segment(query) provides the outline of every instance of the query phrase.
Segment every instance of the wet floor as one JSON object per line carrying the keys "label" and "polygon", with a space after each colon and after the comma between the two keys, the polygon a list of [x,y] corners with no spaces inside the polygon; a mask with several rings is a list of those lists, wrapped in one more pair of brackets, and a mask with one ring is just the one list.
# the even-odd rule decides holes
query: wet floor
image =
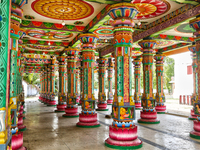
{"label": "wet floor", "polygon": [[[76,127],[76,123],[78,122],[78,118],[62,118],[63,113],[54,113],[55,107],[49,107],[41,103],[36,98],[26,100],[25,109],[26,113],[24,123],[28,129],[24,133],[24,145],[30,150],[111,150],[111,148],[107,148],[104,144],[105,139],[109,137],[109,126],[112,122],[112,119],[106,119],[104,114],[110,114],[110,111],[104,112],[98,110],[98,118],[101,126],[97,128],[82,128]],[[160,124],[151,125],[141,124],[135,123],[138,127],[138,134],[139,138],[143,141],[143,147],[139,150],[157,150],[161,149],[166,150],[200,150],[200,140],[196,140],[189,137],[189,133],[193,128],[193,122],[183,117],[176,116],[164,114],[158,114],[158,118],[160,119]],[[138,109],[136,112],[136,119],[139,119],[140,112]],[[79,107],[79,113],[81,110],[80,105]],[[107,107],[111,110],[111,106]]]}

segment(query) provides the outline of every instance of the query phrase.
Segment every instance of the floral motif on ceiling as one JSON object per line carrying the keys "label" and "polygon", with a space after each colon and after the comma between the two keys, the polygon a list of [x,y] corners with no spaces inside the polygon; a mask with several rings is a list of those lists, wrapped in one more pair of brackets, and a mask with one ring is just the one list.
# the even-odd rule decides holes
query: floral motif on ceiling
{"label": "floral motif on ceiling", "polygon": [[57,50],[63,48],[59,46],[44,46],[38,45],[34,45],[28,44],[30,45],[26,45],[26,47],[35,49],[44,50]]}
{"label": "floral motif on ceiling", "polygon": [[182,24],[174,29],[176,32],[182,33],[186,33],[190,34],[196,31],[194,29],[190,27],[189,23],[184,23],[186,24]]}
{"label": "floral motif on ceiling", "polygon": [[25,15],[24,18],[27,19],[35,19],[35,17],[30,15]]}
{"label": "floral motif on ceiling", "polygon": [[40,30],[30,29],[26,31],[26,35],[28,35],[32,37],[40,39],[55,40],[63,40],[69,38],[73,36],[73,33],[67,32],[50,31],[48,30]]}
{"label": "floral motif on ceiling", "polygon": [[138,15],[135,18],[136,20],[141,19],[147,19],[151,18],[156,17],[165,13],[170,9],[170,5],[167,1],[157,0],[132,0],[131,3],[134,3],[139,11]]}
{"label": "floral motif on ceiling", "polygon": [[112,32],[113,28],[111,27],[100,27],[94,31],[94,34],[98,35],[100,37],[104,37],[105,39],[105,37],[109,38],[113,38],[113,30]]}
{"label": "floral motif on ceiling", "polygon": [[31,6],[34,11],[43,16],[54,19],[65,20],[77,20],[86,18],[93,14],[94,10],[93,6],[88,3],[81,0],[37,0],[33,2]]}

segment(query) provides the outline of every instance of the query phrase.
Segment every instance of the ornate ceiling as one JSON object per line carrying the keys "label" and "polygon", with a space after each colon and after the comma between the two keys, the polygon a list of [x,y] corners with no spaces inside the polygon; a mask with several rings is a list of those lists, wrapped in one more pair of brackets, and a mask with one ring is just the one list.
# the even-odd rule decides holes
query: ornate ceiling
{"label": "ornate ceiling", "polygon": [[[96,46],[97,52],[99,52],[101,56],[107,56],[114,51],[113,48],[113,34],[111,25],[113,21],[108,15],[108,9],[111,4],[121,2],[121,0],[28,0],[28,4],[23,6],[23,16],[21,26],[22,31],[26,34],[23,38],[23,49],[24,57],[28,57],[30,55],[34,57],[41,55],[42,60],[43,56],[58,55],[63,54],[65,47],[71,46],[80,48],[82,44],[78,40],[78,34],[86,32],[92,32],[100,37]],[[193,34],[194,30],[190,28],[188,21],[195,17],[198,13],[196,10],[198,6],[196,2],[189,5],[187,0],[176,0],[125,0],[123,2],[134,3],[139,11],[139,13],[134,20],[135,24],[133,38],[135,43],[133,45],[133,55],[140,55],[140,47],[137,43],[145,37],[150,36],[158,42],[156,49],[164,50],[163,52],[184,47],[192,43],[194,40]],[[193,12],[192,14],[188,12]]]}

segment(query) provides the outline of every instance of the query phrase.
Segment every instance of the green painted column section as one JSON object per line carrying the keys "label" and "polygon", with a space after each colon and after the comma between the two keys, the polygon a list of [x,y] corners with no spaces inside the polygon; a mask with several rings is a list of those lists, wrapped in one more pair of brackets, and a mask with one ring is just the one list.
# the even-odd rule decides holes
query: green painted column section
{"label": "green painted column section", "polygon": [[1,50],[0,55],[0,74],[0,108],[5,107],[6,107],[6,93],[7,81],[7,77],[8,53],[8,49],[9,27],[9,10],[10,1],[2,0],[0,6],[0,46]]}

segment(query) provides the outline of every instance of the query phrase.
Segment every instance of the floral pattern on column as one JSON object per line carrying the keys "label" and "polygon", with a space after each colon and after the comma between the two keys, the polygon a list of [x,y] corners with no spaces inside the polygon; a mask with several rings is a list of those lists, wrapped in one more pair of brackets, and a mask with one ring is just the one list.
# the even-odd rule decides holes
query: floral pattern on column
{"label": "floral pattern on column", "polygon": [[98,102],[97,107],[99,107],[95,110],[100,111],[108,111],[107,106],[106,98],[105,87],[105,79],[106,67],[106,63],[107,59],[101,57],[96,61],[98,62],[99,70],[99,89],[98,98]]}
{"label": "floral pattern on column", "polygon": [[95,57],[95,50],[94,48],[97,41],[99,37],[97,35],[89,33],[87,33],[79,35],[79,40],[80,38],[81,43],[83,43],[82,47],[83,75],[83,84],[84,88],[83,90],[82,107],[82,111],[79,115],[79,121],[77,124],[78,127],[99,127],[100,125],[98,121],[97,120],[97,114],[95,111],[95,106],[94,87],[94,77]]}
{"label": "floral pattern on column", "polygon": [[67,71],[66,64],[66,56],[61,56],[57,57],[57,58],[59,62],[59,88],[58,99],[57,110],[54,111],[57,112],[65,112],[66,105],[66,101],[65,86],[66,86],[65,83],[66,79],[65,81],[65,75]]}
{"label": "floral pattern on column", "polygon": [[197,75],[196,77],[197,79],[197,84],[196,88],[197,92],[196,94],[196,98],[194,102],[194,114],[197,115],[197,119],[192,122],[194,122],[194,126],[193,128],[194,130],[190,132],[190,137],[198,139],[200,139],[200,16],[197,16],[196,18],[190,21],[190,26],[197,31],[193,33],[196,37],[195,39],[196,45],[196,49],[197,63],[196,61],[197,65],[196,71]]}
{"label": "floral pattern on column", "polygon": [[110,105],[113,103],[113,98],[112,85],[113,71],[114,64],[113,63],[112,58],[109,58],[108,61],[108,70],[107,68],[108,72],[108,89],[107,98],[108,96],[107,104]]}
{"label": "floral pattern on column", "polygon": [[140,89],[141,75],[141,67],[142,57],[140,56],[136,56],[138,57],[135,57],[133,61],[134,67],[134,72],[135,86],[134,85],[135,91],[134,96],[135,104],[135,108],[139,110],[142,108],[141,105],[141,93]]}
{"label": "floral pattern on column", "polygon": [[133,121],[135,118],[135,106],[134,99],[132,93],[131,87],[132,81],[132,68],[131,64],[132,58],[132,44],[133,42],[132,35],[134,31],[132,27],[134,26],[133,20],[138,13],[137,9],[136,9],[134,4],[126,3],[120,3],[112,5],[109,9],[109,14],[114,20],[113,24],[114,28],[113,30],[114,36],[115,60],[115,92],[114,99],[112,107],[112,115],[113,121],[109,128],[109,138],[106,138],[105,145],[112,148],[122,149],[126,148],[127,149],[133,149],[142,147],[142,141],[138,139],[137,131],[137,127]]}
{"label": "floral pattern on column", "polygon": [[55,66],[56,61],[56,57],[51,57],[51,65],[49,66],[50,68],[50,82],[48,83],[50,83],[49,87],[50,85],[50,89],[49,96],[50,98],[47,106],[56,106],[55,93],[55,72],[56,64]]}
{"label": "floral pattern on column", "polygon": [[152,40],[147,38],[143,40],[138,43],[143,49],[143,59],[142,64],[143,62],[143,84],[144,88],[143,89],[142,100],[142,104],[143,110],[142,110],[140,115],[141,119],[138,120],[139,123],[156,124],[161,122],[157,119],[157,113],[155,109],[155,100],[156,102],[155,96],[153,93],[153,58],[154,60],[153,53],[153,47],[157,44],[155,40]]}
{"label": "floral pattern on column", "polygon": [[76,103],[76,89],[77,83],[76,85],[77,79],[76,80],[77,73],[76,64],[77,60],[77,56],[79,52],[79,49],[73,48],[67,48],[69,49],[65,49],[65,50],[67,54],[67,67],[68,85],[67,102],[67,106],[65,110],[65,115],[64,113],[63,117],[78,117],[78,107]]}
{"label": "floral pattern on column", "polygon": [[[196,47],[195,43],[193,43],[193,45],[188,47],[189,51],[193,52],[192,53],[192,57],[193,63],[192,62],[193,72],[193,91],[191,99],[192,105],[194,104],[196,97],[196,96],[198,92],[198,81],[197,74],[198,76],[197,71],[197,66]],[[189,117],[190,120],[196,120],[197,117],[194,113],[194,108],[192,108],[191,111],[191,115]]]}
{"label": "floral pattern on column", "polygon": [[155,109],[158,114],[161,114],[166,113],[166,106],[164,105],[165,99],[165,95],[163,89],[163,77],[164,65],[163,67],[164,62],[165,54],[164,56],[161,52],[157,52],[157,53],[154,57],[154,58],[156,61],[156,90],[157,88],[156,97],[156,105]]}

